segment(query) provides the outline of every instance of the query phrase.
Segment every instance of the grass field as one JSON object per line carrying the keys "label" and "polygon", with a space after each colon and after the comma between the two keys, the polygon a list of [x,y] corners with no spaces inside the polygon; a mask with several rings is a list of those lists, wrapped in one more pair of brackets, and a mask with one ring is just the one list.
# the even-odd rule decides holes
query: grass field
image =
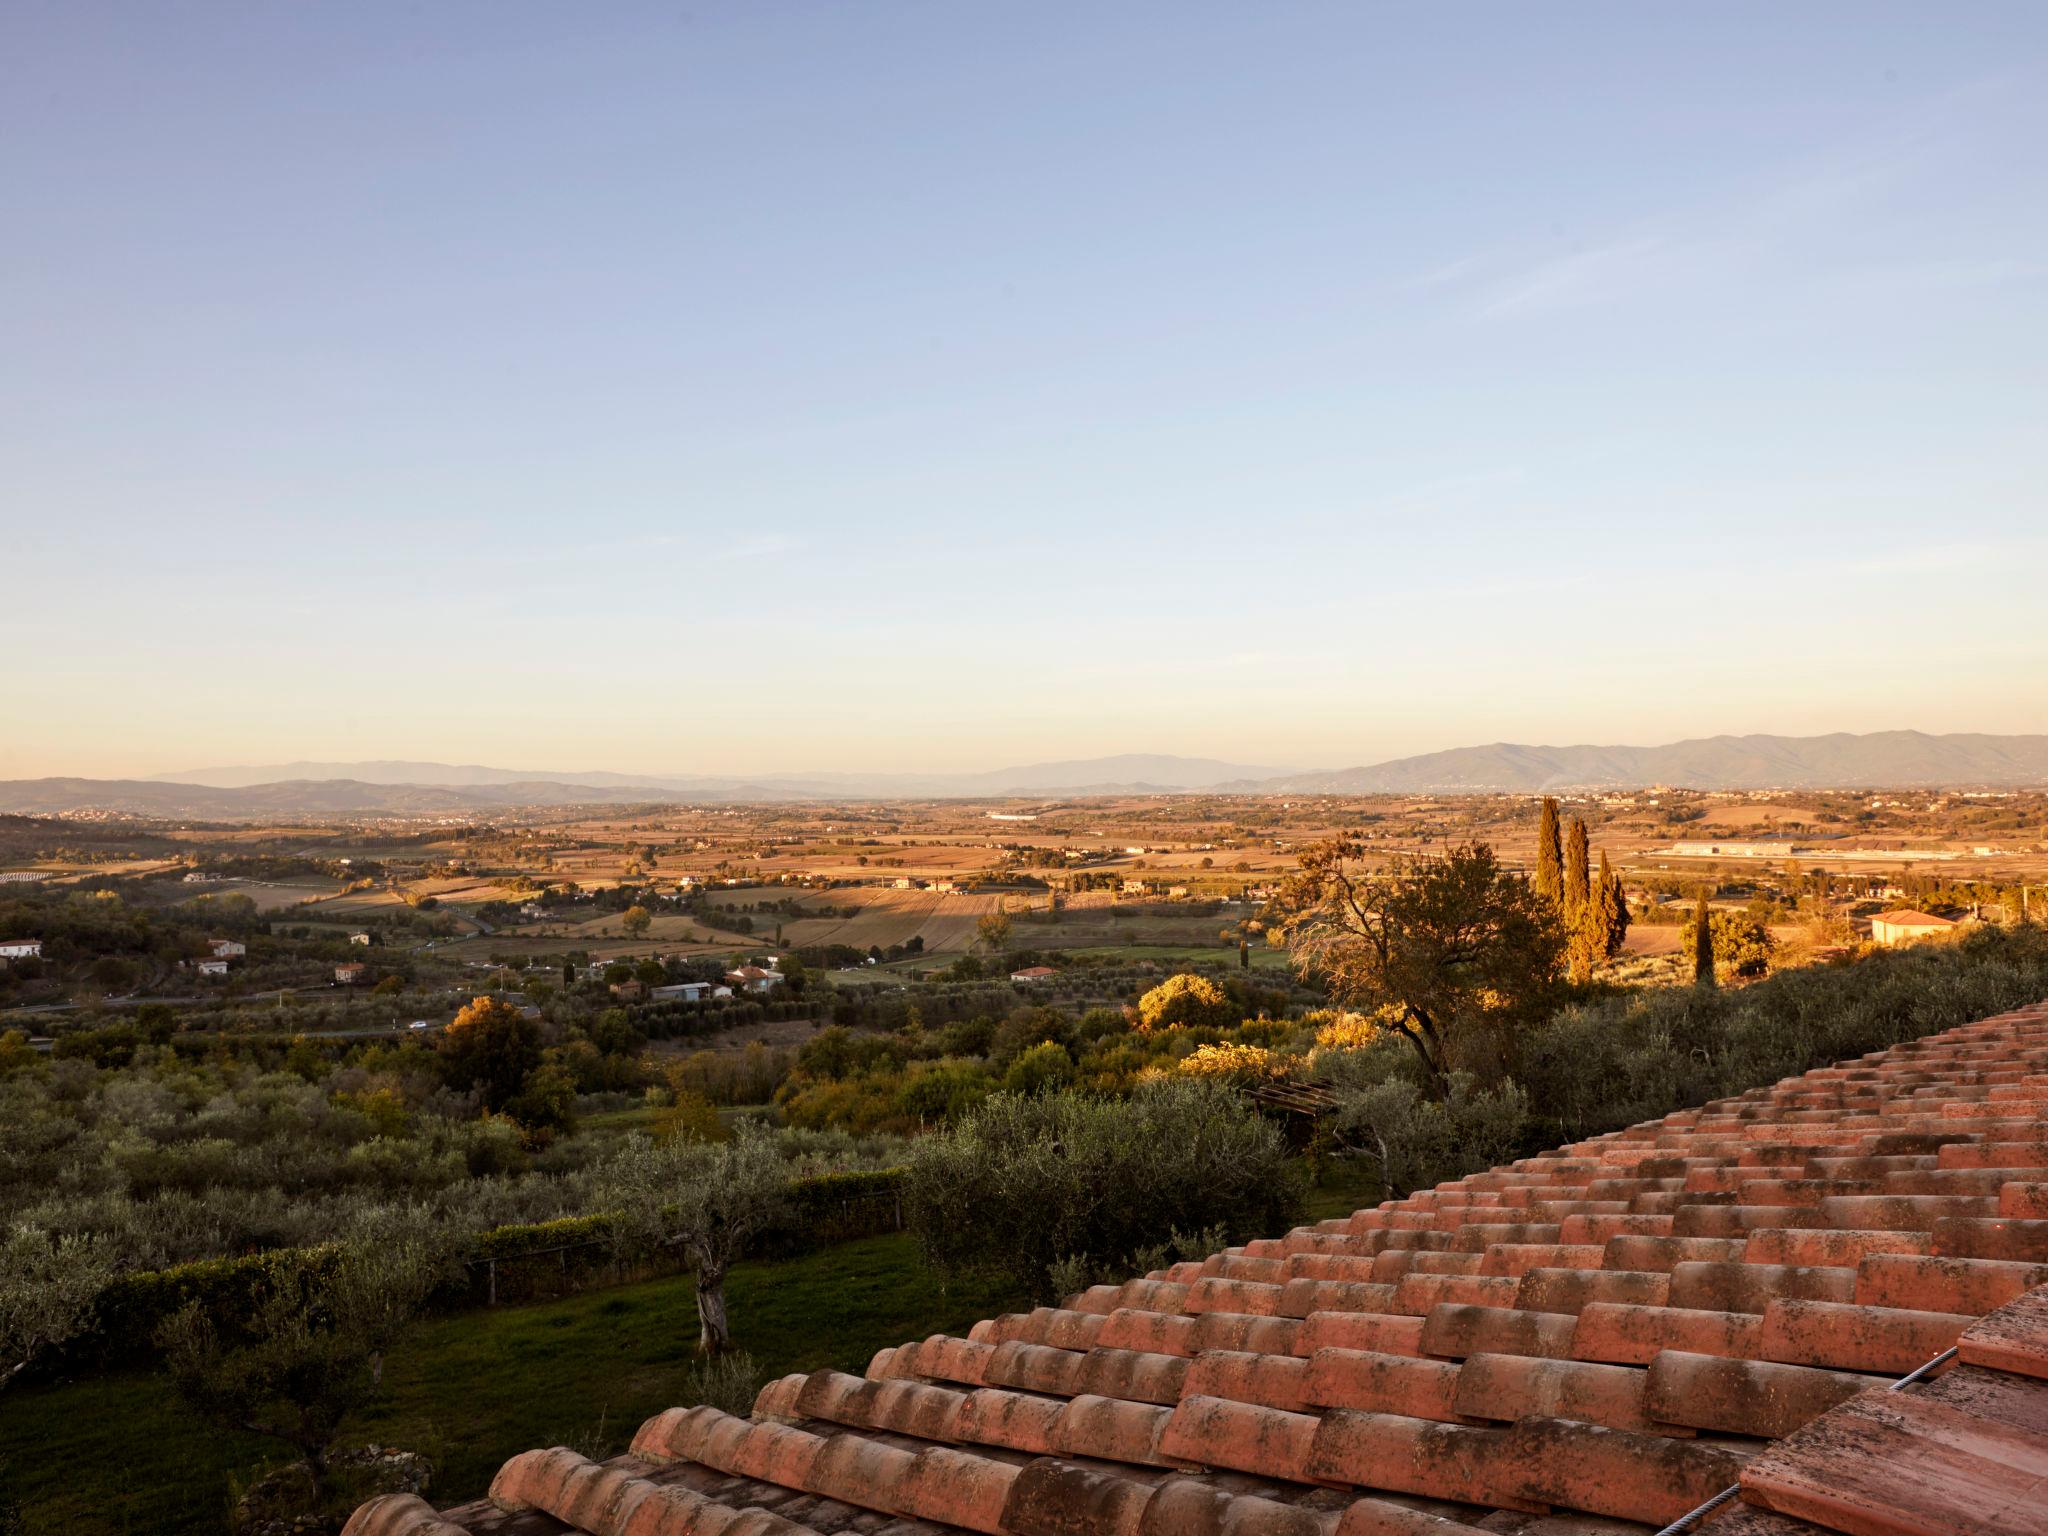
{"label": "grass field", "polygon": [[[1239,960],[1236,947],[1140,943],[1083,946],[1062,949],[1062,953],[1091,958],[1153,961],[1172,964],[1236,966]],[[1285,970],[1289,961],[1288,952],[1255,946],[1249,952],[1251,968],[1257,970]]]}
{"label": "grass field", "polygon": [[267,913],[293,908],[310,900],[327,901],[342,889],[341,881],[308,877],[307,879],[272,883],[252,880],[237,880],[193,887],[177,887],[182,900],[197,894],[238,894],[248,896],[260,911]]}
{"label": "grass field", "polygon": [[845,944],[861,949],[905,943],[913,936],[922,937],[925,953],[961,953],[974,943],[978,919],[996,909],[998,898],[992,895],[934,893],[929,891],[862,888],[819,893],[805,902],[806,906],[860,907],[857,916],[792,919],[784,924],[784,942],[793,945]]}
{"label": "grass field", "polygon": [[[388,1396],[350,1437],[422,1450],[440,1465],[432,1496],[441,1504],[479,1495],[504,1459],[529,1447],[568,1443],[606,1455],[621,1450],[645,1417],[680,1402],[696,1336],[692,1282],[684,1275],[547,1303],[433,1319],[387,1365]],[[160,1376],[126,1373],[0,1397],[0,1455],[30,1531],[92,1536],[148,1532],[171,1536],[210,1536],[222,1528],[231,1477],[249,1475],[271,1452],[267,1441],[218,1431],[186,1414]],[[1016,1307],[1019,1299],[987,1285],[941,1290],[919,1263],[910,1237],[892,1235],[849,1243],[789,1262],[738,1266],[729,1280],[729,1298],[737,1336],[767,1377],[834,1366],[859,1374],[877,1349],[933,1331],[964,1331],[974,1320]]]}

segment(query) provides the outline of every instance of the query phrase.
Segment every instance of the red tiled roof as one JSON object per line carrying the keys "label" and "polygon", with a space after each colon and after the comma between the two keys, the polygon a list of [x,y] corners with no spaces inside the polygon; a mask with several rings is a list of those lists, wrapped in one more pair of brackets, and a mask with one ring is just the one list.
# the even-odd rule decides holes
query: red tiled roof
{"label": "red tiled roof", "polygon": [[[629,1454],[598,1466],[565,1449],[526,1452],[503,1466],[487,1498],[440,1514],[410,1495],[377,1499],[357,1512],[346,1536],[792,1536],[854,1532],[892,1536],[1473,1536],[1610,1536],[1659,1528],[1732,1488],[1733,1496],[1688,1529],[1711,1536],[2048,1534],[2048,1003],[1964,1027],[1124,1283],[881,1352],[862,1378],[828,1370],[771,1382],[746,1420],[710,1408],[672,1409],[643,1424]],[[1953,1347],[1955,1358],[1901,1391],[1892,1383]]]}
{"label": "red tiled roof", "polygon": [[1946,928],[1956,926],[1955,920],[1913,909],[1901,909],[1875,914],[1871,921],[1885,923],[1893,926]]}

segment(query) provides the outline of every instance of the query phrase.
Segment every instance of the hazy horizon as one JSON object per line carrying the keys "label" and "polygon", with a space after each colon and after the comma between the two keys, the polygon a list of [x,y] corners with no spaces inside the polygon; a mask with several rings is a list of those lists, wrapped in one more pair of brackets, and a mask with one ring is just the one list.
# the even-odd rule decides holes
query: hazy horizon
{"label": "hazy horizon", "polygon": [[939,7],[921,3],[576,9],[452,0],[439,6],[21,5],[0,16],[0,188],[14,217],[0,257],[0,777],[132,777],[212,765],[406,757],[457,764],[591,763],[641,773],[962,771],[1133,751],[1327,769],[1488,742],[1655,743],[1725,733],[2048,731],[2048,629],[2041,625],[2048,354],[2048,9],[2020,4],[1425,9],[1324,4]]}
{"label": "hazy horizon", "polygon": [[[1999,743],[2048,733],[1928,733],[1907,726],[1874,732],[1789,734],[1750,732],[1711,733],[1655,742],[1511,742],[1501,738],[1455,743],[1380,758],[1335,762],[1258,763],[1193,754],[1131,750],[1074,759],[1043,753],[942,769],[904,759],[874,767],[847,767],[792,761],[707,773],[697,769],[586,761],[575,767],[524,762],[456,762],[408,756],[191,764],[118,774],[31,775],[24,778],[120,779],[234,787],[301,778],[326,779],[359,777],[376,784],[437,783],[457,785],[473,781],[444,774],[482,774],[543,782],[641,780],[650,783],[704,779],[799,781],[964,778],[1069,766],[1110,769],[1089,782],[1209,783],[1230,780],[1277,779],[1500,748],[1539,753],[1638,752],[1764,739],[1773,744],[1819,747],[1842,738],[1864,745],[1883,737],[1920,736],[1939,742],[1950,736],[1985,737]],[[1171,766],[1229,768],[1229,775],[1174,775]],[[398,772],[400,768],[429,770],[416,776]],[[341,769],[365,770],[360,774],[335,772]]]}

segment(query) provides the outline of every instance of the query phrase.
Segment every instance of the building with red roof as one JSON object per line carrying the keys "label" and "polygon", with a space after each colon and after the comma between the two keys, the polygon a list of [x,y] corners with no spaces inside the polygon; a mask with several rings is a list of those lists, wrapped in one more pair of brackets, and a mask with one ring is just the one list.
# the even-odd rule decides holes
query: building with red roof
{"label": "building with red roof", "polygon": [[1959,926],[1954,920],[1912,909],[1900,909],[1878,914],[1871,919],[1873,941],[1881,945],[1892,946],[1927,938],[1943,936]]}

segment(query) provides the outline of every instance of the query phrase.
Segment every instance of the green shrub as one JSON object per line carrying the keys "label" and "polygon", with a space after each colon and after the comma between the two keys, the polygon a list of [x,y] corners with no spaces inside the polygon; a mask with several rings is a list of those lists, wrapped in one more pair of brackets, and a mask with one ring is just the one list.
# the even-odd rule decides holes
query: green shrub
{"label": "green shrub", "polygon": [[1226,1028],[1235,1022],[1236,1010],[1223,988],[1205,977],[1190,973],[1181,973],[1171,977],[1145,993],[1138,1002],[1139,1021],[1146,1029],[1161,1030],[1177,1026],[1218,1029]]}
{"label": "green shrub", "polygon": [[1002,1086],[1005,1093],[1034,1094],[1068,1087],[1073,1083],[1075,1072],[1074,1062],[1063,1045],[1053,1040],[1047,1040],[1026,1050],[1015,1058],[1004,1075]]}
{"label": "green shrub", "polygon": [[1063,1259],[1084,1259],[1097,1269],[1129,1269],[1136,1255],[1170,1241],[1174,1234],[1221,1226],[1236,1240],[1284,1229],[1297,1213],[1304,1193],[1304,1174],[1278,1129],[1225,1087],[1192,1079],[1143,1084],[1127,1101],[1103,1100],[1071,1092],[995,1096],[951,1130],[922,1138],[914,1147],[904,1194],[907,1218],[928,1261],[943,1272],[991,1274],[1013,1279],[1041,1297],[1051,1294],[1053,1266]]}
{"label": "green shrub", "polygon": [[1698,1105],[2048,997],[2048,934],[2037,926],[1980,929],[1957,943],[1877,952],[1851,963],[1789,970],[1740,989],[1665,988],[1603,1000],[1561,1012],[1524,1034],[1516,1076],[1529,1092],[1544,1142],[1582,1138]]}

